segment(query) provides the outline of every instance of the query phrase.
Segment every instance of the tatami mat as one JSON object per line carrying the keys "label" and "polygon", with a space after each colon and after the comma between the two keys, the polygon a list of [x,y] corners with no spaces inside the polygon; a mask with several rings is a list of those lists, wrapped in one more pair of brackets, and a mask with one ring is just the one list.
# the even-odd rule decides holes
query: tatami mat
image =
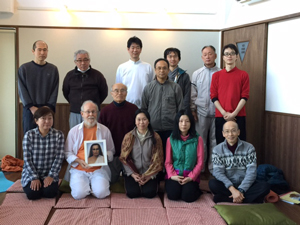
{"label": "tatami mat", "polygon": [[159,197],[157,195],[156,197],[151,199],[145,198],[137,198],[131,199],[126,196],[126,194],[120,193],[112,193],[111,196],[111,208],[115,209],[118,208],[159,208],[163,208],[162,202],[161,201]]}
{"label": "tatami mat", "polygon": [[[21,193],[25,192],[23,190],[23,188],[21,184],[21,179],[17,179],[19,180],[15,181],[13,185],[9,188],[8,188],[6,192],[9,193]],[[59,181],[59,185],[61,184],[62,180],[61,178]]]}
{"label": "tatami mat", "polygon": [[167,215],[166,213],[166,209],[162,208],[153,208],[149,209],[113,209],[112,218],[112,225],[153,225],[151,224],[158,225],[168,225]]}
{"label": "tatami mat", "polygon": [[56,209],[55,212],[47,225],[101,225],[110,225],[111,223],[112,213],[112,209],[106,208],[87,208],[83,209]]}
{"label": "tatami mat", "polygon": [[44,198],[36,200],[29,200],[26,195],[25,193],[7,193],[3,202],[1,206],[5,206],[24,207],[29,207],[33,206],[40,207],[50,206],[50,207],[55,205],[55,198]]}
{"label": "tatami mat", "polygon": [[76,200],[68,193],[64,193],[58,201],[56,205],[55,204],[55,208],[92,208],[90,207],[99,208],[109,208],[111,204],[110,196],[109,196],[104,199],[98,199],[95,197],[91,195],[90,195],[85,198],[80,200]]}
{"label": "tatami mat", "polygon": [[214,208],[209,207],[205,207],[201,208],[166,208],[168,220],[170,225],[226,225],[226,223]]}
{"label": "tatami mat", "polygon": [[0,225],[14,225],[18,224],[27,225],[44,225],[52,207],[51,206],[35,207],[26,207],[24,206],[20,208],[21,207],[11,206],[4,206],[6,207],[1,206],[0,209]]}
{"label": "tatami mat", "polygon": [[210,194],[204,193],[206,194],[202,194],[198,200],[194,202],[190,203],[185,202],[181,200],[174,201],[167,198],[167,194],[164,195],[164,207],[169,208],[196,208],[207,207],[211,207],[215,205],[215,204],[212,199],[212,195]]}

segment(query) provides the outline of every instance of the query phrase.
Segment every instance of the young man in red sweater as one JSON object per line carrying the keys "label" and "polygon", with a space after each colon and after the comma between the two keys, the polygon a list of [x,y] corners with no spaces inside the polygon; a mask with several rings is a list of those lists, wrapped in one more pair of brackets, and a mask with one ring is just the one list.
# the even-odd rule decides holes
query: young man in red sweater
{"label": "young man in red sweater", "polygon": [[224,46],[222,51],[223,57],[225,64],[225,68],[215,73],[212,78],[211,89],[210,88],[211,96],[211,100],[213,101],[216,108],[215,118],[216,137],[217,145],[225,140],[222,133],[223,124],[227,121],[236,121],[240,129],[240,134],[239,139],[246,141],[246,115],[245,104],[249,97],[249,78],[248,74],[244,71],[240,70],[236,67],[236,63],[239,53],[237,47],[233,44],[229,44]]}

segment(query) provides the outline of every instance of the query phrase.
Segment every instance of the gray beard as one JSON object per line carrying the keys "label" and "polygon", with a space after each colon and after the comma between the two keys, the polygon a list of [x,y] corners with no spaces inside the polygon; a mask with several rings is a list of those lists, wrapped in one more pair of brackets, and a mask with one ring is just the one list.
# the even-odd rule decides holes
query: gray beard
{"label": "gray beard", "polygon": [[84,125],[88,128],[94,127],[97,123],[97,122],[95,119],[94,122],[90,123],[89,121],[85,120],[84,121]]}

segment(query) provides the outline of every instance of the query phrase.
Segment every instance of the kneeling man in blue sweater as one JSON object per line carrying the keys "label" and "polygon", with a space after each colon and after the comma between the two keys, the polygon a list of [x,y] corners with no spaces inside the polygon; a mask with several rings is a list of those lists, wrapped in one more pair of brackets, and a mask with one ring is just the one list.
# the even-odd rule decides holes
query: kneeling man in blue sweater
{"label": "kneeling man in blue sweater", "polygon": [[227,121],[223,127],[223,135],[226,139],[214,148],[212,154],[213,170],[213,174],[216,179],[209,180],[209,187],[214,196],[214,202],[253,203],[263,203],[265,197],[270,191],[270,185],[266,182],[256,182],[256,171],[257,167],[256,160],[256,153],[253,145],[238,138],[240,131],[236,122],[232,121]]}

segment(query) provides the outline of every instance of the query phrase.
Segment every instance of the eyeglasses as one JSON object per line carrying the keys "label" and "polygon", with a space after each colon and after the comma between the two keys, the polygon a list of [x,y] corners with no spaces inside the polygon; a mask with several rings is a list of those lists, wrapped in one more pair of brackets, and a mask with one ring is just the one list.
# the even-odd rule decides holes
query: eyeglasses
{"label": "eyeglasses", "polygon": [[120,93],[123,94],[128,91],[124,89],[119,89],[121,90],[117,89],[115,89],[111,91],[116,94]]}
{"label": "eyeglasses", "polygon": [[83,113],[90,114],[95,114],[99,111],[82,111]]}
{"label": "eyeglasses", "polygon": [[231,53],[226,52],[225,54],[224,52],[224,56],[228,57],[229,56],[235,56],[237,54],[235,52],[231,52]]}
{"label": "eyeglasses", "polygon": [[239,131],[235,129],[232,130],[228,130],[222,131],[226,134],[232,134],[230,133],[235,134]]}
{"label": "eyeglasses", "polygon": [[82,59],[78,60],[75,60],[75,62],[80,63],[84,62],[85,63],[91,60],[90,59],[86,59],[80,60]]}

